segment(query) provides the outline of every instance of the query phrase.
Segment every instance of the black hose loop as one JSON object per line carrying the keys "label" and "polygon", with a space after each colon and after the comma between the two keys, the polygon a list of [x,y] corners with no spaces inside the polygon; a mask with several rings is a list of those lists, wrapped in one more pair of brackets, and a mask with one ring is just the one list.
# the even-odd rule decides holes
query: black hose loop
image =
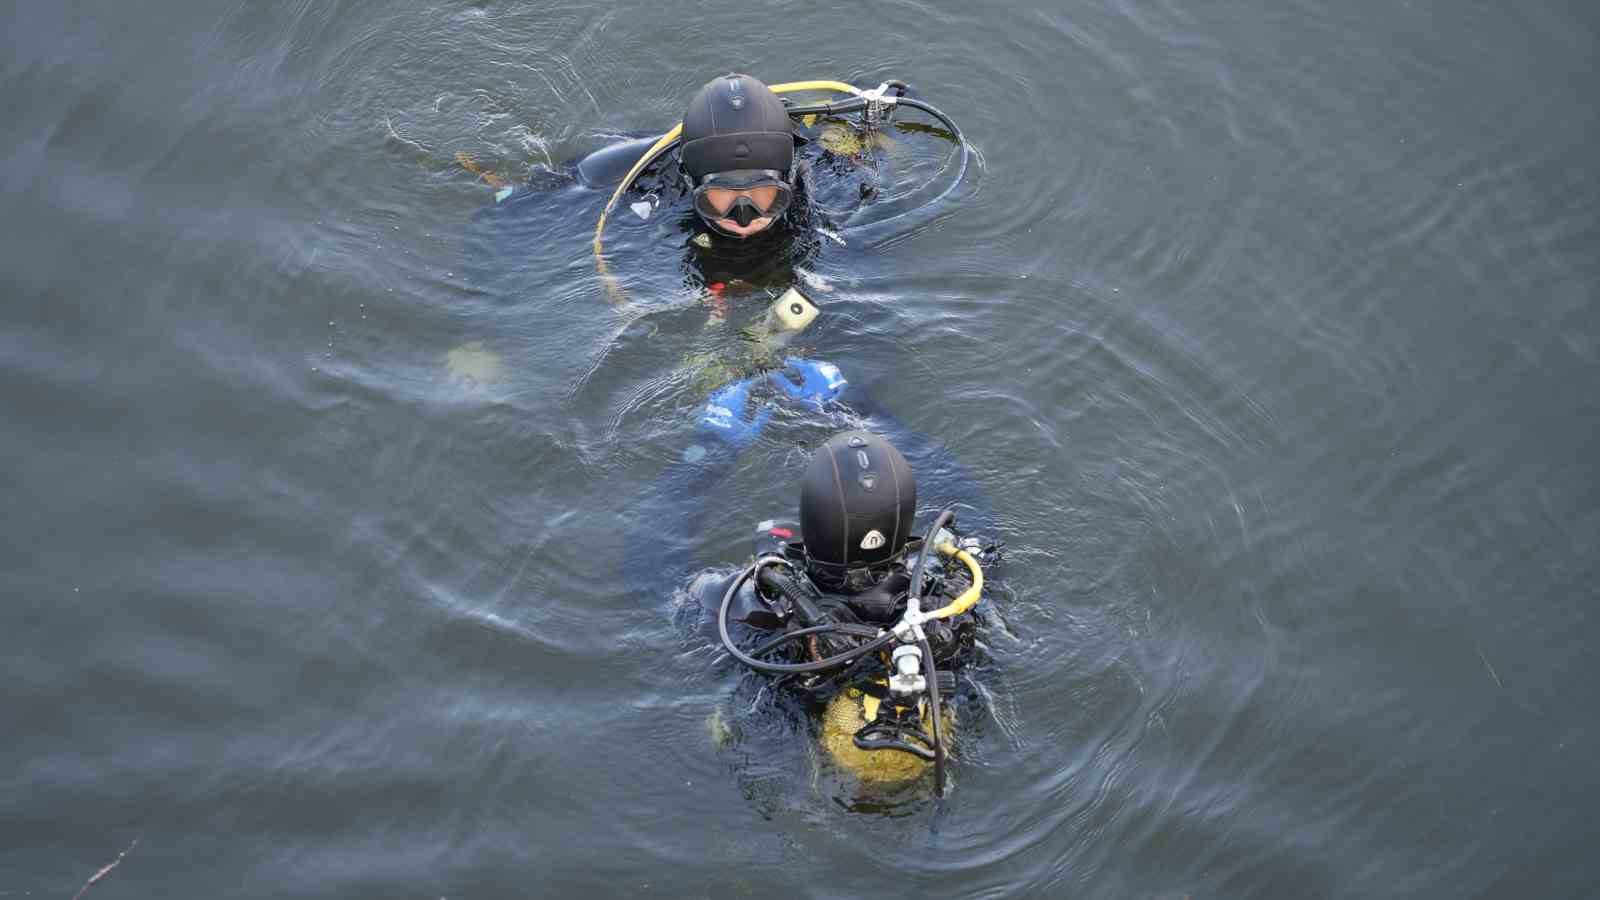
{"label": "black hose loop", "polygon": [[718,612],[717,623],[720,640],[725,650],[736,659],[755,670],[769,674],[780,675],[816,673],[839,667],[880,649],[895,640],[893,632],[887,632],[868,643],[837,655],[808,663],[772,663],[759,660],[739,649],[732,640],[728,628],[728,614],[733,598],[739,589],[756,573],[759,563],[753,563],[733,580],[724,595]]}
{"label": "black hose loop", "polygon": [[859,98],[854,98],[841,101],[789,107],[786,111],[791,118],[799,118],[809,115],[832,116],[845,114],[862,110],[868,106],[867,101]]}
{"label": "black hose loop", "polygon": [[917,598],[920,603],[922,596],[921,591],[925,565],[930,553],[937,552],[932,543],[939,530],[954,518],[953,504],[942,509],[925,533],[912,576],[909,596]]}
{"label": "black hose loop", "polygon": [[942,796],[945,784],[944,765],[945,754],[943,745],[940,700],[937,682],[937,671],[930,643],[925,636],[919,640],[924,666],[931,724],[935,778],[935,797]]}
{"label": "black hose loop", "polygon": [[827,623],[784,633],[773,638],[750,651],[751,656],[759,656],[774,649],[787,641],[821,633],[841,633],[857,637],[876,638],[879,633],[875,628],[847,623]]}

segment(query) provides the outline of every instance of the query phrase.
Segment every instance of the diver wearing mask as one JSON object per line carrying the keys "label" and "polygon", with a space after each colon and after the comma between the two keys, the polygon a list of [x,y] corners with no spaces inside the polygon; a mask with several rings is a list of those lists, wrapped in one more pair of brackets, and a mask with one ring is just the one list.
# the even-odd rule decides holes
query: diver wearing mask
{"label": "diver wearing mask", "polygon": [[[706,82],[691,98],[681,123],[661,135],[627,139],[605,146],[572,163],[535,168],[520,186],[480,165],[467,152],[458,153],[455,160],[494,189],[495,204],[477,214],[469,243],[485,273],[516,259],[517,247],[531,240],[545,243],[572,235],[571,222],[593,214],[592,190],[613,191],[594,221],[590,245],[595,264],[613,304],[627,301],[612,273],[603,243],[608,219],[651,222],[664,210],[692,210],[691,260],[706,286],[731,278],[781,290],[794,282],[780,271],[812,257],[826,240],[843,246],[851,229],[876,225],[943,202],[963,183],[971,153],[957,125],[939,109],[906,94],[907,84],[891,79],[868,91],[840,81],[812,80],[769,85],[747,74],[731,73]],[[878,193],[887,128],[929,133],[927,125],[892,121],[903,106],[933,118],[958,151],[944,187],[929,197],[935,178],[902,197],[927,198],[913,207],[897,201],[866,223],[860,215]],[[828,102],[795,102],[795,95],[845,95]],[[656,231],[664,237],[674,232],[675,219]]]}
{"label": "diver wearing mask", "polygon": [[[833,233],[811,202],[814,192],[807,162],[795,150],[804,141],[786,103],[761,80],[742,74],[730,74],[709,81],[692,96],[685,111],[675,152],[661,154],[662,163],[627,177],[658,141],[651,137],[601,149],[577,164],[577,176],[587,186],[616,188],[612,203],[625,191],[629,200],[624,217],[652,218],[658,209],[680,209],[686,204],[692,215],[683,220],[692,233],[686,245],[690,270],[703,285],[741,285],[782,289],[795,283],[797,267],[807,267],[823,246],[822,232]],[[862,183],[833,185],[861,199],[877,191],[866,170],[841,179]]]}
{"label": "diver wearing mask", "polygon": [[[716,638],[733,658],[785,688],[781,706],[799,707],[818,724],[818,737],[829,758],[866,784],[907,783],[932,772],[935,790],[942,792],[949,737],[955,727],[956,674],[981,661],[974,642],[986,568],[1000,561],[1000,548],[961,534],[949,507],[919,528],[915,520],[919,490],[911,466],[895,444],[913,448],[912,458],[966,484],[962,500],[982,522],[991,518],[983,492],[969,471],[927,439],[883,415],[871,421],[896,435],[895,443],[861,427],[835,435],[813,453],[800,482],[799,521],[767,520],[757,524],[751,563],[732,577],[706,568],[700,552],[720,487],[737,466],[742,446],[724,429],[702,422],[697,441],[629,504],[622,535],[626,549],[622,578],[628,592],[649,610],[683,589],[697,603],[668,607],[680,613],[698,609],[713,617]],[[798,387],[784,402],[812,406],[819,400]]]}
{"label": "diver wearing mask", "polygon": [[835,436],[815,452],[802,480],[798,523],[764,521],[757,528],[752,563],[723,589],[716,619],[721,645],[741,663],[793,686],[821,715],[821,742],[833,760],[865,781],[906,781],[933,769],[936,791],[942,792],[957,671],[972,662],[977,619],[974,611],[983,589],[983,564],[997,560],[998,549],[959,535],[948,507],[919,533],[914,527],[918,486],[904,457],[885,438],[855,429]]}
{"label": "diver wearing mask", "polygon": [[[586,187],[616,186],[595,227],[593,249],[601,276],[608,276],[601,248],[606,220],[626,194],[632,201],[625,208],[646,221],[675,196],[685,196],[702,228],[690,242],[695,263],[712,283],[719,278],[718,265],[764,262],[770,267],[776,255],[796,264],[817,251],[820,235],[844,244],[837,230],[878,193],[877,166],[866,159],[897,106],[906,106],[926,113],[941,123],[960,150],[955,177],[929,204],[945,199],[964,178],[969,149],[955,124],[937,108],[905,95],[906,84],[891,80],[868,92],[837,81],[802,81],[771,86],[746,74],[731,73],[709,81],[691,99],[681,124],[657,139],[642,138],[600,149],[576,165],[576,176]],[[821,133],[820,151],[801,156],[795,145],[810,143],[795,123],[814,123],[825,120],[835,123]],[[780,94],[820,91],[849,94],[844,100],[803,105],[787,103]],[[808,162],[829,161],[825,191],[811,178]],[[762,281],[759,264],[739,280]],[[859,125],[843,125],[842,116],[860,112]]]}
{"label": "diver wearing mask", "polygon": [[688,243],[689,264],[705,284],[783,287],[794,283],[796,267],[809,266],[823,243],[816,230],[823,225],[811,206],[812,187],[808,165],[795,150],[800,139],[785,103],[761,81],[746,75],[731,74],[710,81],[694,94],[684,115],[676,172],[699,227]]}
{"label": "diver wearing mask", "polygon": [[782,100],[761,81],[746,75],[730,74],[707,83],[692,98],[682,124],[680,169],[691,196],[693,211],[711,230],[731,238],[746,239],[784,220],[794,201],[799,174],[794,153],[796,137],[790,115]]}

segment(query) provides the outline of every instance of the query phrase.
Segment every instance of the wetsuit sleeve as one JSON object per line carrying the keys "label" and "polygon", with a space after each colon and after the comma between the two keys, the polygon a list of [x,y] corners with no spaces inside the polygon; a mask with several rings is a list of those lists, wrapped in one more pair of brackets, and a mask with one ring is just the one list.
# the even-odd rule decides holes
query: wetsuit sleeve
{"label": "wetsuit sleeve", "polygon": [[615,188],[644,154],[655,144],[659,136],[637,138],[606,146],[587,155],[578,162],[575,169],[578,179],[586,186],[592,188]]}

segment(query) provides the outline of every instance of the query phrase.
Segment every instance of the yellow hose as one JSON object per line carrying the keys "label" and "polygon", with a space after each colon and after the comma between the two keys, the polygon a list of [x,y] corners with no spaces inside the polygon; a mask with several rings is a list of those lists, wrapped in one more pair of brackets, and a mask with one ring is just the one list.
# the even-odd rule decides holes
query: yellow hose
{"label": "yellow hose", "polygon": [[983,585],[983,576],[981,568],[976,560],[967,551],[960,549],[949,543],[943,543],[936,548],[944,555],[954,557],[966,565],[972,577],[972,583],[965,591],[946,606],[926,614],[926,618],[949,618],[968,611],[979,600]]}
{"label": "yellow hose", "polygon": [[[614,300],[623,299],[620,286],[610,274],[602,253],[602,234],[608,215],[637,176],[668,146],[681,135],[682,125],[681,121],[661,137],[636,163],[621,182],[602,210],[595,229],[592,244],[598,274],[607,281],[608,292]],[[846,83],[828,80],[813,80],[778,84],[769,88],[776,94],[809,91],[830,91],[839,93],[860,94],[860,90]]]}
{"label": "yellow hose", "polygon": [[607,217],[627,188],[649,163],[653,161],[664,149],[679,137],[682,131],[681,121],[661,137],[652,146],[629,171],[605,206],[597,223],[593,241],[593,248],[598,264],[603,268],[604,264],[601,255],[601,234]]}

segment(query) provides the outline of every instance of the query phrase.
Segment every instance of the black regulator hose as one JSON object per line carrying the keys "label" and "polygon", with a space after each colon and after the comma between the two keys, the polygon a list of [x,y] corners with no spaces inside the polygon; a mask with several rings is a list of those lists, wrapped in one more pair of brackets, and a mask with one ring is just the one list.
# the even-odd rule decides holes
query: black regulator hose
{"label": "black regulator hose", "polygon": [[[944,189],[927,201],[922,207],[933,207],[938,205],[954,193],[964,181],[969,164],[970,156],[969,146],[958,126],[941,111],[931,105],[916,99],[901,96],[894,100],[896,104],[909,107],[925,112],[940,121],[951,133],[959,150],[959,158],[954,175]],[[878,220],[862,223],[862,227],[879,225],[911,214],[916,210],[906,210]],[[916,188],[913,193],[918,192],[932,183],[939,176],[936,176],[923,185]]]}
{"label": "black regulator hose", "polygon": [[942,796],[945,781],[940,698],[937,682],[937,671],[932,650],[928,640],[924,635],[919,642],[925,672],[930,715],[934,760],[935,784],[935,796]]}
{"label": "black regulator hose", "polygon": [[[924,634],[919,641],[925,675],[933,746],[936,796],[942,796],[944,788],[944,757],[938,674],[930,643]],[[921,599],[925,565],[930,555],[936,551],[932,543],[940,530],[955,517],[952,504],[940,511],[925,533],[913,573],[909,596]]]}
{"label": "black regulator hose", "polygon": [[879,636],[879,630],[872,627],[847,623],[827,623],[784,633],[773,638],[749,652],[754,656],[759,656],[772,650],[790,640],[825,633],[839,633],[871,639]]}
{"label": "black regulator hose", "polygon": [[791,118],[797,118],[809,115],[828,116],[839,115],[864,110],[868,106],[867,101],[858,98],[834,102],[790,107],[786,109]]}
{"label": "black regulator hose", "polygon": [[[967,146],[962,132],[952,119],[935,107],[923,101],[903,96],[894,97],[893,103],[922,111],[932,116],[947,128],[962,151],[960,170],[955,180],[959,182],[963,178],[967,162]],[[861,111],[868,107],[868,100],[853,98],[836,102],[791,107],[787,110],[790,117],[797,118],[808,115],[831,116]],[[890,82],[891,86],[904,87],[902,82]]]}
{"label": "black regulator hose", "polygon": [[920,100],[902,96],[895,101],[897,105],[904,105],[927,113],[940,121],[951,133],[955,140],[965,148],[964,138],[958,126],[946,115],[935,107]]}
{"label": "black regulator hose", "polygon": [[802,587],[797,581],[777,571],[778,566],[768,565],[759,567],[756,578],[758,586],[781,595],[792,605],[802,625],[807,626],[824,624],[828,621],[817,606],[813,595]]}
{"label": "black regulator hose", "polygon": [[[724,594],[719,610],[717,622],[719,637],[724,648],[736,659],[755,670],[774,675],[803,674],[825,671],[846,664],[886,646],[896,640],[893,632],[887,632],[867,643],[846,652],[808,663],[773,663],[759,660],[739,649],[732,640],[728,628],[728,614],[733,598],[741,587],[754,576],[761,563],[750,564],[731,584]],[[785,639],[794,635],[786,635]]]}
{"label": "black regulator hose", "polygon": [[937,551],[931,544],[940,530],[954,518],[953,505],[944,508],[925,532],[917,562],[912,574],[909,596],[915,597],[920,601],[922,597],[922,585],[925,566],[930,553]]}

